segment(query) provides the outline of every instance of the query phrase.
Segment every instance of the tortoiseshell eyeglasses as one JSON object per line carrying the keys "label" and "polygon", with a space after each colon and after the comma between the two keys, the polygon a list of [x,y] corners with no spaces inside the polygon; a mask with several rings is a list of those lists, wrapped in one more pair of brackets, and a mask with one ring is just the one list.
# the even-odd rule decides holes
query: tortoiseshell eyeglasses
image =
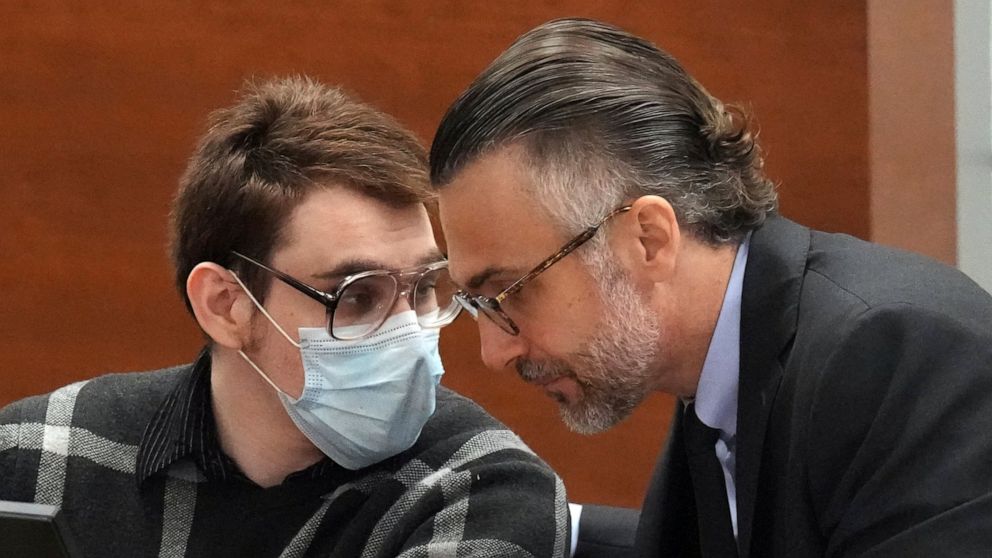
{"label": "tortoiseshell eyeglasses", "polygon": [[602,226],[612,217],[630,210],[632,206],[622,206],[612,211],[594,225],[588,228],[567,243],[551,256],[539,264],[529,272],[514,282],[494,297],[488,297],[483,295],[471,294],[463,290],[458,290],[453,297],[477,320],[480,312],[510,335],[519,335],[519,328],[503,310],[501,304],[506,298],[520,290],[523,286],[569,254],[591,239]]}

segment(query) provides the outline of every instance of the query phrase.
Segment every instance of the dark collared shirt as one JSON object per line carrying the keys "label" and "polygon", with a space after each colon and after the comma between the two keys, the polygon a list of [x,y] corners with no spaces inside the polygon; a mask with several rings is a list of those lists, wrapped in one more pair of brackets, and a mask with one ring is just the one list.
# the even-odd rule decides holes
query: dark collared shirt
{"label": "dark collared shirt", "polygon": [[[186,457],[191,457],[208,481],[215,482],[239,481],[253,483],[240,470],[235,462],[224,453],[220,445],[213,410],[210,386],[211,361],[209,351],[205,349],[197,359],[190,374],[176,386],[163,403],[147,426],[139,446],[135,475],[139,486],[148,478]],[[340,468],[329,459],[324,459],[312,466],[287,476],[286,483],[298,478],[318,479]]]}

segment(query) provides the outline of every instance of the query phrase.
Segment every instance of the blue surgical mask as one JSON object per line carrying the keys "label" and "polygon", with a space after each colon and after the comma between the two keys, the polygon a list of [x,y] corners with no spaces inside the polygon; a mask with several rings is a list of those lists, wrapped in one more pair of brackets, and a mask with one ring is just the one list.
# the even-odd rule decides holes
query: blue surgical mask
{"label": "blue surgical mask", "polygon": [[259,309],[288,340],[300,349],[305,377],[303,392],[298,399],[286,394],[243,352],[238,352],[276,391],[286,411],[300,431],[321,451],[341,466],[353,470],[361,469],[409,449],[417,440],[424,426],[435,410],[436,388],[444,372],[438,350],[439,330],[420,328],[414,310],[393,315],[373,334],[357,340],[343,341],[332,338],[325,328],[299,328],[299,344],[289,337],[254,298],[248,293]]}

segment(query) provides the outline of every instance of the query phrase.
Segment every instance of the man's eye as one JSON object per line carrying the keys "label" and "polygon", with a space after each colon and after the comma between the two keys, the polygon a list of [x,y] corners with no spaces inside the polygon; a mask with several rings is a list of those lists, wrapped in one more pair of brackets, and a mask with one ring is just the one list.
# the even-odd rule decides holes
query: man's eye
{"label": "man's eye", "polygon": [[346,305],[355,308],[367,308],[373,304],[376,297],[374,294],[367,292],[363,292],[352,289],[346,292],[345,296],[340,299],[339,305]]}
{"label": "man's eye", "polygon": [[436,285],[436,281],[423,279],[416,285],[416,295],[428,295],[433,294]]}
{"label": "man's eye", "polygon": [[494,297],[501,293],[513,283],[509,282],[502,281],[504,282],[497,282],[487,283],[481,290],[479,294],[482,294],[483,296]]}
{"label": "man's eye", "polygon": [[379,278],[369,278],[357,281],[346,288],[341,292],[335,311],[336,319],[348,323],[356,323],[377,318],[384,311],[389,311],[385,307],[392,301],[395,285],[387,280]]}

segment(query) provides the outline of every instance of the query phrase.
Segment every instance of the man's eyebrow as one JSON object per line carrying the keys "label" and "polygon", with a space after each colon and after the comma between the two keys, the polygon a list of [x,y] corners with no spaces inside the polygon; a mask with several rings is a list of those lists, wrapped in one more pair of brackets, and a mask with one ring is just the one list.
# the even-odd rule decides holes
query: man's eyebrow
{"label": "man's eyebrow", "polygon": [[437,249],[433,249],[417,260],[417,265],[424,265],[437,262],[447,260],[446,255]]}
{"label": "man's eyebrow", "polygon": [[351,259],[340,262],[328,271],[312,275],[313,278],[326,280],[333,279],[341,279],[349,275],[371,270],[386,269],[385,264],[380,261],[369,259]]}
{"label": "man's eyebrow", "polygon": [[508,272],[509,271],[506,267],[490,266],[471,277],[465,284],[466,289],[473,290],[477,290],[494,276]]}
{"label": "man's eyebrow", "polygon": [[[338,280],[350,275],[367,271],[378,270],[389,270],[393,268],[379,260],[358,258],[342,261],[329,270],[322,273],[312,275],[313,279],[332,280]],[[414,267],[442,261],[446,258],[439,250],[435,249],[427,252],[415,261]]]}

